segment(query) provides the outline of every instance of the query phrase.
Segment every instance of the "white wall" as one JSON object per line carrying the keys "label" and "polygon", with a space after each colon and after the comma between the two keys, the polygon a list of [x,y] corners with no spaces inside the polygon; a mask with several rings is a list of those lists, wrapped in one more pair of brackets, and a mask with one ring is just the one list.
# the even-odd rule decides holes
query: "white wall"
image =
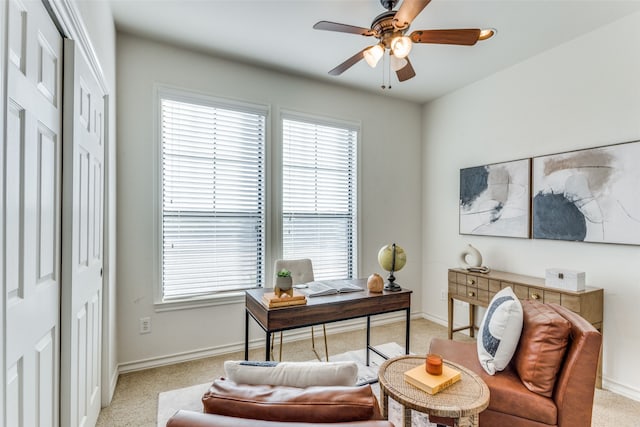
{"label": "white wall", "polygon": [[106,251],[104,255],[103,320],[103,364],[102,380],[103,386],[102,403],[105,407],[111,400],[116,383],[118,371],[116,325],[116,213],[115,205],[116,201],[116,169],[115,165],[116,155],[116,113],[115,109],[116,93],[116,76],[115,51],[116,37],[112,14],[108,2],[91,2],[74,0],[98,58],[108,88],[108,116],[107,141],[105,157],[105,190],[106,198],[105,233]]}
{"label": "white wall", "polygon": [[[117,192],[118,248],[118,358],[123,369],[149,366],[191,356],[239,350],[243,344],[244,303],[165,312],[154,312],[153,227],[154,208],[153,197],[154,172],[153,167],[154,123],[153,84],[162,83],[225,98],[271,105],[271,145],[277,142],[277,121],[280,108],[361,123],[360,178],[361,227],[360,232],[360,277],[381,270],[377,263],[377,251],[384,244],[394,241],[404,247],[408,255],[408,265],[396,275],[401,285],[414,289],[413,310],[420,311],[421,291],[421,158],[421,107],[416,104],[269,71],[162,44],[118,32],[117,49],[118,104]],[[139,317],[151,316],[152,334],[138,334]],[[252,333],[252,339],[264,339],[262,334]]]}
{"label": "white wall", "polygon": [[634,246],[470,236],[458,235],[459,168],[486,164],[640,139],[640,14],[636,13],[612,24],[553,49],[426,105],[423,111],[423,309],[431,318],[446,320],[446,303],[440,301],[440,291],[446,289],[448,267],[457,266],[458,255],[468,242],[480,249],[486,264],[495,269],[542,277],[548,267],[560,267],[585,271],[588,286],[602,287],[605,291],[603,380],[605,387],[640,400],[640,369],[636,361],[640,350],[640,309],[640,274],[637,269],[640,247]]}

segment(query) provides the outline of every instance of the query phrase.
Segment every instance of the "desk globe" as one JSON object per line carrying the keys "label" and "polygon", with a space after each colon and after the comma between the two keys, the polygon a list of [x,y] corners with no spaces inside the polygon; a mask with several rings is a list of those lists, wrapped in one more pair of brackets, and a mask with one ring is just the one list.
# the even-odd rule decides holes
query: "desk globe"
{"label": "desk globe", "polygon": [[401,270],[406,265],[406,254],[403,248],[393,243],[394,244],[384,246],[379,250],[378,259],[379,264],[384,270],[389,271],[388,282],[384,285],[384,290],[391,291],[400,291],[401,287],[395,283],[395,279],[394,272]]}

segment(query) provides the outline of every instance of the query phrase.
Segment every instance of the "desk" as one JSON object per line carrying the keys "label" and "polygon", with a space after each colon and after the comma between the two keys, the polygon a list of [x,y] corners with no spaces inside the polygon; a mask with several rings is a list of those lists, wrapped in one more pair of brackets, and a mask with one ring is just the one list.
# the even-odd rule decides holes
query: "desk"
{"label": "desk", "polygon": [[404,407],[403,415],[405,427],[411,427],[411,409],[435,416],[454,419],[454,426],[472,426],[477,427],[479,423],[479,413],[488,407],[490,394],[488,387],[482,379],[472,371],[460,365],[445,360],[443,363],[461,372],[461,379],[433,396],[404,381],[404,372],[425,363],[425,356],[402,356],[385,361],[379,369],[379,379],[381,398],[382,414],[384,418],[388,419],[388,398],[391,397]]}
{"label": "desk", "polygon": [[[248,360],[249,328],[249,317],[253,318],[266,333],[265,348],[265,360],[270,360],[270,346],[273,333],[303,327],[363,317],[367,318],[366,329],[366,344],[368,349],[386,358],[386,356],[370,345],[370,330],[371,316],[386,313],[404,310],[406,314],[405,346],[406,354],[409,354],[410,336],[410,318],[411,290],[403,289],[397,292],[372,293],[367,290],[366,279],[359,279],[357,283],[364,291],[317,297],[307,297],[307,305],[301,305],[270,309],[262,303],[263,293],[273,291],[265,288],[247,290],[245,296],[245,360]],[[369,366],[369,351],[366,351],[366,362]]]}

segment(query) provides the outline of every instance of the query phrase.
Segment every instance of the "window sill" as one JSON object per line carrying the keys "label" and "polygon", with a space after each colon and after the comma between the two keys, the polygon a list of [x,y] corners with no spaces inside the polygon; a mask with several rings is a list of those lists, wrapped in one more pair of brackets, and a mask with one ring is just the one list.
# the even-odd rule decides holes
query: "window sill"
{"label": "window sill", "polygon": [[154,312],[163,312],[198,308],[221,305],[237,304],[244,303],[245,299],[245,291],[234,291],[221,294],[210,296],[194,297],[169,301],[161,301],[154,303]]}

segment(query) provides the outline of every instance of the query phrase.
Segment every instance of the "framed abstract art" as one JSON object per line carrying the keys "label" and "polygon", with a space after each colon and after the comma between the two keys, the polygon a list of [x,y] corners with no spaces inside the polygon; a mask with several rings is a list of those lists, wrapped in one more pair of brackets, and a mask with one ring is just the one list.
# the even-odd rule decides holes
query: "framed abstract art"
{"label": "framed abstract art", "polygon": [[640,244],[640,156],[640,141],[632,142],[538,157],[534,158],[532,169],[533,177],[532,190],[533,208],[532,219],[533,238],[593,242],[627,244]]}
{"label": "framed abstract art", "polygon": [[529,158],[513,161],[460,169],[459,229],[460,234],[495,236],[526,238],[530,237],[530,174],[531,162]]}

